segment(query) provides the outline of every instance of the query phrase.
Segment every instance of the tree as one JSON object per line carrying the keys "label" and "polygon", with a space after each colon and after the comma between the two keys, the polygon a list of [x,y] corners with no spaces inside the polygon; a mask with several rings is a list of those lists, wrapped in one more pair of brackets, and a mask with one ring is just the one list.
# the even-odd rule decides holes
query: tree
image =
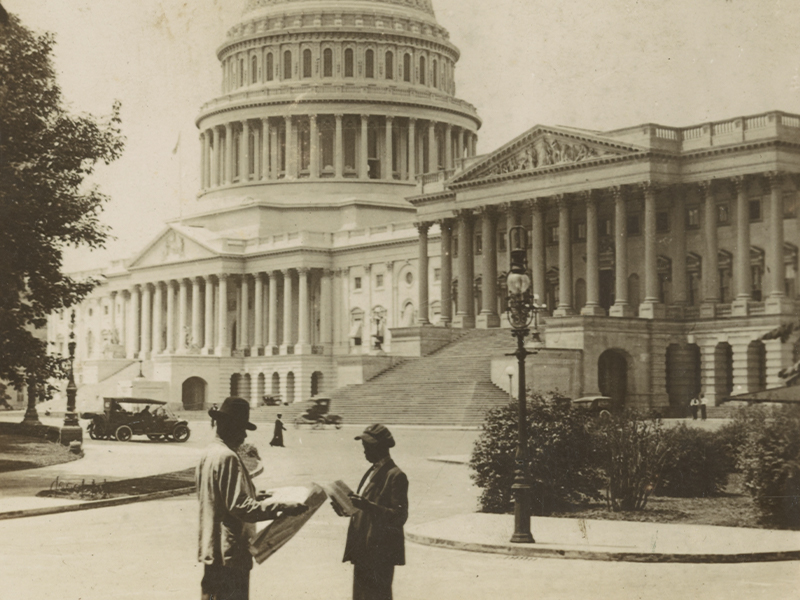
{"label": "tree", "polygon": [[103,247],[108,229],[100,223],[99,216],[107,197],[84,183],[100,160],[107,164],[121,156],[124,140],[120,130],[119,103],[115,101],[110,115],[100,118],[89,115],[72,115],[64,108],[51,57],[55,42],[52,34],[36,34],[21,24],[16,15],[9,15],[6,23],[0,22],[0,377],[19,387],[27,380],[42,382],[49,378],[63,376],[63,360],[47,354],[46,343],[33,335],[33,329],[45,327],[48,314],[68,308],[81,301],[98,282],[94,280],[78,281],[62,273],[63,250],[72,246]]}

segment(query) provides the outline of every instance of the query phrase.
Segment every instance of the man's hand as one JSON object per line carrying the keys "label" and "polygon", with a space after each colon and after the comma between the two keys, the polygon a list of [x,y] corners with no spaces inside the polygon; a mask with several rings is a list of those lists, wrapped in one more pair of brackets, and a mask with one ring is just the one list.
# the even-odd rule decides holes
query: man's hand
{"label": "man's hand", "polygon": [[331,506],[336,514],[341,517],[347,516],[346,515],[345,513],[342,509],[338,503],[334,501],[331,501]]}
{"label": "man's hand", "polygon": [[289,516],[296,516],[302,514],[308,510],[308,506],[304,504],[300,503],[292,502],[287,502],[283,503],[279,503],[274,505],[275,510]]}
{"label": "man's hand", "polygon": [[350,493],[349,497],[354,506],[360,510],[364,510],[368,508],[371,504],[371,502],[356,494]]}

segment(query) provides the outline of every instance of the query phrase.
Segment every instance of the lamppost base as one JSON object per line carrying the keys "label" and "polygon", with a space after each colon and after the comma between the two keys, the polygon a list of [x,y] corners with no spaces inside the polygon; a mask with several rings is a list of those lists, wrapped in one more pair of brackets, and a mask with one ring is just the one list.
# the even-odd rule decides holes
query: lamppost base
{"label": "lamppost base", "polygon": [[515,532],[512,536],[510,540],[511,543],[534,543],[535,541],[531,533],[517,533]]}
{"label": "lamppost base", "polygon": [[82,443],[83,439],[83,429],[79,426],[64,425],[60,431],[60,442],[62,445],[69,446],[70,442],[77,441]]}
{"label": "lamppost base", "polygon": [[38,417],[38,413],[36,409],[28,408],[25,413],[23,419],[22,424],[37,425],[42,425]]}

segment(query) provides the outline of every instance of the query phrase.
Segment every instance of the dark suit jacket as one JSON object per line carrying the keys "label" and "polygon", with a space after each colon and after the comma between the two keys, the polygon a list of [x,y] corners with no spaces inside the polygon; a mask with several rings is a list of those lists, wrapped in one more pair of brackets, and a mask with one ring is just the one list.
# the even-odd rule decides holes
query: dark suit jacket
{"label": "dark suit jacket", "polygon": [[363,497],[374,504],[367,509],[362,510],[351,517],[343,561],[349,561],[353,564],[383,566],[405,564],[404,540],[403,526],[408,518],[408,478],[390,458],[373,476],[362,492]]}

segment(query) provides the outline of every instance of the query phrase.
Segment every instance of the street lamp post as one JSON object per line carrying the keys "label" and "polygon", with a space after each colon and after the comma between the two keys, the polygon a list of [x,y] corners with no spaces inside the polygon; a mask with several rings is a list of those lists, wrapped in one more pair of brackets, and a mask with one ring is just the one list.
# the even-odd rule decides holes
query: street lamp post
{"label": "street lamp post", "polygon": [[75,313],[73,309],[71,315],[69,341],[68,345],[69,357],[69,373],[68,382],[66,390],[67,400],[67,405],[65,415],[64,424],[61,430],[61,444],[68,445],[74,441],[82,442],[83,434],[82,429],[79,424],[78,415],[76,411],[76,402],[77,388],[74,378],[74,358],[76,346],[74,329],[75,325]]}
{"label": "street lamp post", "polygon": [[515,529],[510,542],[515,543],[533,543],[534,539],[530,530],[530,496],[531,484],[528,472],[527,412],[525,361],[527,356],[536,353],[527,350],[523,341],[530,332],[529,326],[534,322],[534,340],[538,340],[538,329],[534,320],[537,312],[542,308],[538,303],[538,296],[531,293],[531,279],[527,271],[527,232],[523,226],[515,226],[509,230],[510,266],[507,278],[508,300],[508,320],[517,343],[517,350],[508,356],[516,356],[518,363],[518,442],[515,460],[515,476],[512,488],[515,504]]}

